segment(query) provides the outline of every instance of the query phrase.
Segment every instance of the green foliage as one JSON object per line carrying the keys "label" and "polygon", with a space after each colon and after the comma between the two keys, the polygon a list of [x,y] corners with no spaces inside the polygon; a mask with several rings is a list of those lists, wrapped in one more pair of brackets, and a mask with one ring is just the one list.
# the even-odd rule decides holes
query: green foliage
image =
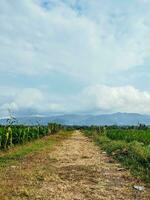
{"label": "green foliage", "polygon": [[59,131],[62,127],[60,124],[53,123],[49,123],[48,125],[49,131],[51,134],[54,134]]}
{"label": "green foliage", "polygon": [[147,145],[150,144],[150,130],[141,130],[133,129],[129,130],[117,129],[111,129],[107,130],[107,135],[106,133],[107,137],[108,137],[113,140],[125,140],[127,142],[137,141],[139,142]]}
{"label": "green foliage", "polygon": [[140,177],[144,180],[150,184],[150,130],[148,129],[143,129],[143,130],[134,128],[130,128],[112,127],[113,128],[107,127],[106,129],[98,133],[95,130],[97,129],[89,128],[91,129],[84,130],[85,135],[88,136],[92,137],[93,139],[96,143],[98,145],[110,155],[111,155],[116,159],[120,161],[123,165],[129,168],[134,175]]}
{"label": "green foliage", "polygon": [[0,126],[0,149],[5,149],[5,150],[11,147],[16,144],[23,144],[29,141],[31,141],[40,138],[49,134],[54,134],[56,133],[63,128],[62,126],[58,124],[53,123],[46,126],[32,126],[14,125],[4,126]]}

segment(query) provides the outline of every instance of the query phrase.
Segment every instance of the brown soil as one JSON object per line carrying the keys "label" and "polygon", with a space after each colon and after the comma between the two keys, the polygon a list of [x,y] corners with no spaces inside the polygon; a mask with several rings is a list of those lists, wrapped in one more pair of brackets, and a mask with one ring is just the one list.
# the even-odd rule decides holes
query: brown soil
{"label": "brown soil", "polygon": [[30,156],[18,165],[8,167],[3,173],[0,178],[0,186],[3,190],[0,195],[0,200],[11,199],[15,200],[19,199],[40,200],[150,200],[150,188],[145,188],[145,190],[140,192],[133,188],[134,185],[143,185],[141,182],[131,176],[130,173],[109,157],[97,147],[94,143],[77,131],[71,137],[61,142],[52,150],[47,150],[35,156]]}

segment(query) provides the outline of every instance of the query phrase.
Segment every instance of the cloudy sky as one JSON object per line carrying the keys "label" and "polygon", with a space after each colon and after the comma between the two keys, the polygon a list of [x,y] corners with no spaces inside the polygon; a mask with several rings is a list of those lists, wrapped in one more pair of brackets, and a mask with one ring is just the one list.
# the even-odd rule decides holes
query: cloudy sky
{"label": "cloudy sky", "polygon": [[150,0],[64,0],[0,0],[0,117],[8,116],[8,109],[11,109],[14,114],[22,116],[27,115],[47,115],[67,113],[90,113],[94,114],[120,112],[134,112],[150,114],[150,19]]}

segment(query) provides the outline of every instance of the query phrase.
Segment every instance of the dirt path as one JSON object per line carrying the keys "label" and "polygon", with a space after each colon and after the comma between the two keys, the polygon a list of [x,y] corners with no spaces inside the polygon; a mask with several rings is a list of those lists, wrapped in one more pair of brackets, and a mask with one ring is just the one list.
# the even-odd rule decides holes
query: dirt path
{"label": "dirt path", "polygon": [[122,169],[119,164],[115,163],[87,138],[83,136],[80,132],[76,131],[71,138],[65,140],[54,148],[52,152],[46,152],[33,158],[28,158],[28,163],[26,160],[18,166],[11,169],[11,172],[7,169],[5,182],[11,189],[7,192],[11,195],[5,196],[5,199],[24,199],[59,200],[132,200],[150,200],[150,191],[147,187],[144,191],[140,192],[133,189],[133,185],[141,185],[141,183],[137,182],[129,173],[128,171]]}

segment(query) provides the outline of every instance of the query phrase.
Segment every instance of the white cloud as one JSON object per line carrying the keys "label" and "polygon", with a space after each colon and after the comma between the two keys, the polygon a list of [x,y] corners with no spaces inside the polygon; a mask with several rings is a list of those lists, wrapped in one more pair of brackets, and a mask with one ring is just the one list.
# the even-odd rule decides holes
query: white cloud
{"label": "white cloud", "polygon": [[[135,16],[134,7],[131,6],[131,11],[119,6],[113,12],[111,1],[108,1],[107,7],[102,1],[88,1],[87,3],[83,0],[80,1],[80,6],[83,7],[83,13],[78,14],[78,10],[75,6],[75,1],[71,1],[73,6],[71,8],[69,3],[62,3],[66,1],[51,1],[54,5],[49,9],[45,9],[39,5],[43,1],[31,0],[18,0],[10,1],[2,0],[0,3],[0,22],[1,26],[0,33],[0,61],[0,71],[18,73],[33,75],[44,73],[49,73],[53,70],[65,72],[73,76],[75,76],[92,81],[97,80],[110,70],[123,70],[143,64],[150,51],[149,26],[146,21],[149,17],[149,13],[143,13],[139,12]],[[124,14],[126,10],[127,14]]]}
{"label": "white cloud", "polygon": [[[25,88],[23,89],[9,88],[9,90],[5,91],[5,95],[3,98],[2,92],[7,88],[1,88],[0,91],[1,91],[0,100],[1,100],[0,105],[1,103],[0,110],[0,117],[7,116],[9,112],[7,111],[11,110],[14,115],[22,115],[39,114],[50,113],[48,114],[60,112],[64,111],[63,105],[59,104],[57,101],[57,99],[55,100],[52,99],[48,94],[43,92],[39,89],[33,88]],[[11,95],[9,92],[10,90],[12,93]]]}
{"label": "white cloud", "polygon": [[[69,95],[55,96],[48,91],[37,89],[42,85],[34,86],[30,86],[24,81],[23,89],[19,89],[19,86],[15,88],[7,87],[0,88],[0,115],[6,115],[9,107],[17,113],[22,114],[30,110],[34,113],[71,112],[79,112],[88,110],[102,112],[114,112],[118,111],[150,113],[149,105],[150,101],[150,93],[145,91],[141,91],[132,86],[125,86],[119,87],[120,83],[118,81],[118,87],[106,86],[109,82],[110,74],[124,74],[124,71],[136,70],[137,66],[144,69],[145,62],[149,64],[150,50],[150,24],[149,20],[150,16],[149,10],[150,6],[148,0],[124,1],[114,1],[108,0],[107,3],[102,0],[49,0],[44,8],[44,0],[0,0],[0,74],[13,74],[17,77],[24,77],[24,75],[31,78],[31,83],[37,77],[50,75],[53,70],[56,73],[73,76],[77,80],[82,81],[89,85],[95,85],[85,89],[84,91],[79,91],[79,95],[73,96]],[[46,88],[53,84],[53,81],[47,84]],[[117,77],[111,77],[111,83]],[[147,70],[147,77],[150,72]],[[3,85],[8,85],[6,81]],[[65,87],[62,83],[61,87]],[[143,74],[146,72],[142,70]]]}
{"label": "white cloud", "polygon": [[[49,95],[48,91],[43,92],[40,89],[32,88],[19,89],[11,88],[12,93],[11,96],[8,89],[3,99],[1,95],[0,96],[1,103],[0,110],[0,116],[3,117],[8,115],[8,108],[12,111],[14,115],[18,116],[27,115],[35,115],[39,114],[41,115],[45,114],[47,115],[67,113],[82,113],[86,112],[98,114],[102,113],[125,112],[130,112],[143,113],[150,114],[150,107],[149,109],[150,102],[150,92],[146,91],[141,91],[137,89],[132,86],[112,87],[104,85],[94,85],[86,88],[81,92],[79,92],[77,96],[70,95],[66,96],[55,96]],[[2,94],[3,89],[1,87],[0,94]]]}
{"label": "white cloud", "polygon": [[88,108],[93,107],[97,109],[97,112],[103,110],[103,112],[127,112],[146,113],[150,113],[150,107],[149,109],[150,101],[150,92],[145,91],[141,91],[131,86],[113,87],[108,86],[104,85],[98,85],[94,86],[91,86],[85,89],[82,95],[86,103]]}

